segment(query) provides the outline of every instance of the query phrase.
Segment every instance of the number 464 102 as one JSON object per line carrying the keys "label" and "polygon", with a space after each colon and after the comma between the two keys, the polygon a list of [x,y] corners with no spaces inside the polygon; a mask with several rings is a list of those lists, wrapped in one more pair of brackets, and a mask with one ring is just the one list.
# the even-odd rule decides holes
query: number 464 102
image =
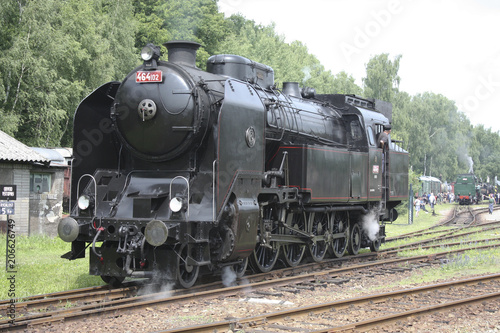
{"label": "number 464 102", "polygon": [[136,83],[141,83],[162,82],[162,71],[158,70],[154,71],[137,71],[136,74]]}

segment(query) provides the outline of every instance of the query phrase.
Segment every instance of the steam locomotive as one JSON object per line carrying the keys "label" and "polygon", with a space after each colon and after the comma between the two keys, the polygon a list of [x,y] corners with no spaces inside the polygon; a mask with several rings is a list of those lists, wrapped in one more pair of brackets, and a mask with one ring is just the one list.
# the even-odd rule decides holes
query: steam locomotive
{"label": "steam locomotive", "polygon": [[459,202],[460,205],[469,205],[477,202],[480,195],[479,191],[480,187],[478,178],[474,174],[470,173],[471,174],[461,174],[457,175],[457,176],[454,188],[455,193],[455,200]]}
{"label": "steam locomotive", "polygon": [[456,181],[454,187],[455,200],[461,205],[465,205],[478,204],[485,199],[486,199],[492,194],[496,195],[497,191],[496,186],[496,179],[492,185],[488,182],[484,182],[478,177],[472,173],[462,174],[457,175]]}
{"label": "steam locomotive", "polygon": [[378,148],[376,137],[391,122],[392,108],[390,103],[347,95],[316,95],[312,88],[299,88],[299,83],[287,82],[280,91],[275,86],[273,68],[236,55],[215,55],[208,59],[206,72],[196,67],[196,52],[200,44],[187,41],[166,42],[169,61],[160,60],[160,48],[150,43],[140,52],[144,63],[136,68],[121,82],[107,82],[84,99],[75,111],[74,124],[71,200],[73,204],[71,214],[58,225],[59,237],[71,244],[71,250],[62,257],[72,260],[85,257],[86,248],[90,247],[90,275],[100,275],[105,282],[116,285],[128,277],[161,279],[189,289],[202,274],[214,274],[228,268],[241,278],[249,265],[256,272],[269,272],[278,263],[294,267],[304,260],[322,261],[326,256],[342,257],[346,252],[356,254],[364,246],[376,251],[385,239],[384,222],[397,219],[396,206],[407,196],[409,155],[392,140],[388,152]]}

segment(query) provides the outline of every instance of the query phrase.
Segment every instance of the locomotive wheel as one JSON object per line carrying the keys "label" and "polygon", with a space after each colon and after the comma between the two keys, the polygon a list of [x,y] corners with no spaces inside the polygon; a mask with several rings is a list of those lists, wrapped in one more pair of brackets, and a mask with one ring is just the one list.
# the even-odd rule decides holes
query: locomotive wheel
{"label": "locomotive wheel", "polygon": [[111,285],[111,286],[116,288],[121,286],[123,281],[124,281],[125,277],[121,277],[111,276],[101,275],[101,279],[107,284]]}
{"label": "locomotive wheel", "polygon": [[371,242],[370,247],[371,252],[378,252],[380,248],[381,244],[381,241],[379,237],[378,239],[378,235],[377,233],[377,238],[376,240]]}
{"label": "locomotive wheel", "polygon": [[245,274],[248,264],[248,257],[244,259],[243,260],[241,263],[233,265],[232,268],[232,269],[236,275],[237,278],[242,278]]}
{"label": "locomotive wheel", "polygon": [[[280,247],[278,243],[274,242],[269,244],[263,243],[259,241],[250,257],[250,263],[252,267],[255,271],[264,273],[268,272],[273,269],[278,259]],[[273,207],[265,207],[264,210],[263,219],[267,221],[271,221],[274,219],[273,212]],[[258,235],[261,240],[263,238],[262,231],[259,227]],[[273,233],[277,230],[271,230],[270,233]]]}
{"label": "locomotive wheel", "polygon": [[279,252],[279,248],[274,248],[276,247],[269,248],[265,246],[262,246],[258,243],[250,258],[251,262],[251,265],[256,271],[264,273],[268,272],[272,270],[277,261]]}
{"label": "locomotive wheel", "polygon": [[187,263],[187,259],[189,254],[188,251],[189,246],[183,245],[177,256],[177,282],[180,286],[184,288],[188,288],[192,287],[195,283],[198,277],[199,271],[199,266],[194,266]]}
{"label": "locomotive wheel", "polygon": [[[328,215],[325,213],[312,213],[309,220],[312,222],[312,234],[316,236],[321,236],[328,232]],[[321,240],[318,240],[309,244],[309,248],[311,256],[315,262],[319,262],[323,260],[327,251],[327,243],[325,239]]]}
{"label": "locomotive wheel", "polygon": [[354,255],[358,254],[361,244],[361,231],[358,223],[354,223],[350,231],[349,236],[349,240],[347,249],[349,253],[349,254]]}
{"label": "locomotive wheel", "polygon": [[[282,245],[283,252],[283,256],[286,263],[289,267],[296,267],[301,261],[305,252],[306,246],[305,244],[290,243]],[[293,214],[291,226],[296,229],[300,230],[305,231],[305,219],[303,213]],[[295,235],[297,234],[293,230],[288,229],[288,234]]]}
{"label": "locomotive wheel", "polygon": [[332,241],[331,248],[331,252],[334,257],[338,258],[342,257],[345,253],[347,249],[348,237],[348,233],[349,217],[347,212],[335,212],[333,220],[333,234],[339,233],[343,233],[345,234],[343,238],[337,238]]}

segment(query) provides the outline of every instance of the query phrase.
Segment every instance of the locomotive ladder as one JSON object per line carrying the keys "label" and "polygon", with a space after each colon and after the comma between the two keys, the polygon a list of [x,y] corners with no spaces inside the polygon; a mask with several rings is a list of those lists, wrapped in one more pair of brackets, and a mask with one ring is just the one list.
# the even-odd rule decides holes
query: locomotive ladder
{"label": "locomotive ladder", "polygon": [[384,163],[383,167],[382,180],[382,195],[379,214],[381,215],[385,215],[385,213],[387,206],[387,200],[388,200],[390,196],[389,187],[389,156],[388,151],[382,153],[385,154],[385,158],[383,158]]}

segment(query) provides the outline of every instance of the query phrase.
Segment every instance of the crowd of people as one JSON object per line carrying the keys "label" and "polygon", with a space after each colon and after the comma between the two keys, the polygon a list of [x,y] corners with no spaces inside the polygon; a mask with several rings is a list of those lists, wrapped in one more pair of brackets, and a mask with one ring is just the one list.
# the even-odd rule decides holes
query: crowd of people
{"label": "crowd of people", "polygon": [[[416,210],[416,217],[420,216],[419,215],[420,210],[425,211],[423,212],[428,213],[430,212],[426,209],[426,205],[429,204],[431,208],[433,215],[434,213],[434,207],[438,200],[436,196],[432,193],[428,194],[424,194],[424,195],[419,197],[417,196],[414,201],[414,205]],[[442,196],[438,196],[442,201]],[[442,202],[441,200],[440,203]]]}
{"label": "crowd of people", "polygon": [[[436,195],[433,193],[425,193],[420,196],[415,196],[414,201],[415,212],[415,216],[418,217],[420,211],[424,211],[426,214],[430,212],[426,209],[426,205],[429,205],[432,213],[435,216],[434,207],[436,204],[447,203],[451,203],[455,202],[455,197],[454,193],[448,192],[443,192]],[[487,196],[482,194],[482,199],[488,201],[490,214],[492,214],[493,210],[493,206],[496,204],[500,204],[500,193],[495,194],[491,194]]]}
{"label": "crowd of people", "polygon": [[432,212],[435,216],[434,207],[437,204],[446,203],[450,203],[454,202],[455,198],[454,193],[446,192],[448,193],[439,193],[436,195],[433,193],[426,194],[425,192],[422,196],[416,196],[414,202],[416,213],[417,218],[421,209],[423,212],[428,213],[430,212],[426,209],[426,205],[429,205]]}

